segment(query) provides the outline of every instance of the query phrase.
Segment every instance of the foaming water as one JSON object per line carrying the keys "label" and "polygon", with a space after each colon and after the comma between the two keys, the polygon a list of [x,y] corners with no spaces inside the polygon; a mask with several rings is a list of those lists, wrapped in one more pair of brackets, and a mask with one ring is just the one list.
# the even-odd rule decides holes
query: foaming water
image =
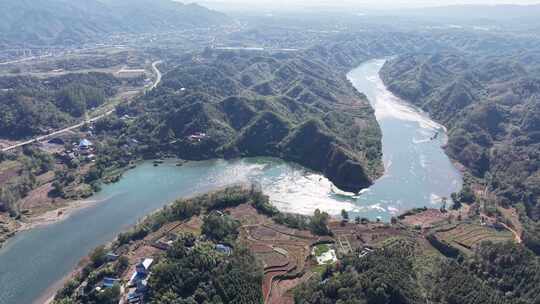
{"label": "foaming water", "polygon": [[447,140],[445,127],[433,121],[426,114],[404,102],[387,90],[379,76],[384,60],[374,60],[366,63],[350,72],[347,77],[357,89],[368,97],[382,130],[382,144],[385,173],[371,188],[362,190],[359,194],[343,193],[334,187],[330,181],[318,174],[308,172],[304,169],[296,167],[282,168],[281,175],[269,178],[265,173],[262,178],[263,188],[277,207],[283,211],[304,214],[312,214],[314,209],[318,208],[334,215],[339,215],[342,209],[354,215],[372,219],[379,218],[384,220],[410,209],[423,206],[432,207],[439,207],[443,197],[449,197],[451,193],[459,190],[462,183],[462,177],[443,151],[442,146]]}
{"label": "foaming water", "polygon": [[[388,220],[393,216],[411,208],[425,206],[438,206],[442,199],[461,187],[461,176],[448,159],[441,147],[446,139],[444,128],[432,121],[424,114],[407,105],[391,94],[384,86],[378,75],[384,61],[370,61],[349,73],[348,77],[358,90],[366,94],[376,111],[376,115],[383,134],[382,144],[385,173],[373,186],[356,194],[343,192],[336,188],[324,177],[299,166],[275,159],[263,158],[245,159],[230,161],[218,160],[199,162],[190,162],[180,167],[171,161],[154,168],[151,163],[145,163],[130,171],[117,183],[104,186],[102,191],[90,199],[103,202],[81,210],[60,222],[20,233],[0,249],[0,304],[32,303],[49,287],[59,280],[75,267],[78,261],[95,247],[111,240],[120,232],[135,224],[139,219],[179,197],[188,197],[220,188],[227,185],[249,181],[260,183],[265,193],[269,195],[273,204],[283,211],[310,215],[318,208],[336,216],[344,209],[356,216]],[[440,135],[432,139],[436,131]]]}

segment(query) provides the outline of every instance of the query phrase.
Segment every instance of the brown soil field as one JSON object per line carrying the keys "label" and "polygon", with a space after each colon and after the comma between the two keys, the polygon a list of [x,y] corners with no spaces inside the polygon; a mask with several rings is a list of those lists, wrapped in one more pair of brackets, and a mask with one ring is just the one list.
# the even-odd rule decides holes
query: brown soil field
{"label": "brown soil field", "polygon": [[29,195],[22,199],[19,204],[21,210],[31,210],[33,214],[37,213],[41,213],[40,210],[43,211],[49,210],[57,206],[62,206],[59,204],[65,200],[61,199],[54,199],[49,196],[49,194],[53,189],[52,183],[47,183],[34,189],[29,193]]}
{"label": "brown soil field", "polygon": [[458,244],[468,249],[472,249],[477,246],[483,241],[490,240],[495,242],[500,241],[505,241],[514,239],[512,232],[505,230],[499,231],[488,226],[482,226],[474,224],[467,224],[463,223],[451,228],[438,232],[434,235],[450,244]]}
{"label": "brown soil field", "polygon": [[268,299],[267,303],[274,304],[294,304],[294,299],[291,290],[297,286],[307,281],[312,277],[313,273],[307,273],[301,277],[293,279],[287,280],[278,280],[274,282],[271,292]]}
{"label": "brown soil field", "polygon": [[448,213],[443,213],[438,209],[429,209],[417,214],[408,216],[404,218],[401,222],[407,225],[414,226],[419,226],[423,229],[431,228],[435,224],[439,222],[443,221],[448,218]]}
{"label": "brown soil field", "polygon": [[287,266],[289,262],[287,256],[281,254],[275,251],[271,251],[273,252],[257,253],[256,252],[256,256],[263,261],[263,265],[265,269],[267,268],[282,267]]}
{"label": "brown soil field", "polygon": [[270,297],[274,303],[279,303],[283,300],[287,303],[280,295],[285,293],[299,284],[300,280],[295,279],[287,280],[276,280],[281,276],[299,274],[306,270],[305,262],[310,254],[311,245],[320,239],[313,235],[308,231],[300,231],[273,223],[269,218],[259,214],[253,207],[245,205],[226,210],[244,225],[240,229],[240,240],[245,243],[255,256],[264,265],[264,275],[262,287],[265,303],[270,303]]}
{"label": "brown soil field", "polygon": [[234,208],[228,208],[224,210],[229,213],[234,218],[238,220],[244,225],[256,225],[273,222],[267,217],[258,213],[254,207],[249,204],[243,204],[239,206]]}

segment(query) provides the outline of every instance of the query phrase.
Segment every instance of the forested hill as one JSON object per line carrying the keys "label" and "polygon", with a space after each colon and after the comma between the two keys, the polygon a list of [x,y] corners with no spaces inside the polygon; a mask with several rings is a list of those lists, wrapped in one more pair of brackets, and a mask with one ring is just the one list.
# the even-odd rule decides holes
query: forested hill
{"label": "forested hill", "polygon": [[19,139],[42,134],[50,130],[57,129],[78,120],[89,110],[100,106],[109,98],[116,94],[121,81],[110,74],[95,72],[90,73],[76,73],[44,78],[40,78],[29,76],[6,76],[0,77],[0,133],[3,138]]}
{"label": "forested hill", "polygon": [[525,242],[536,251],[540,253],[540,241],[537,224],[540,218],[540,56],[533,52],[520,52],[512,56],[477,56],[471,57],[456,53],[450,53],[431,55],[422,54],[402,56],[387,62],[380,74],[390,90],[427,111],[435,118],[449,127],[449,141],[447,149],[450,156],[463,164],[477,177],[482,179],[502,204],[523,206],[522,221],[526,223]]}
{"label": "forested hill", "polygon": [[154,152],[171,151],[182,157],[191,159],[212,158],[218,156],[232,157],[247,156],[274,156],[293,161],[323,173],[342,189],[349,191],[357,191],[370,185],[381,172],[381,158],[380,131],[372,109],[364,96],[356,91],[344,76],[330,67],[299,55],[269,54],[262,52],[234,52],[208,50],[188,58],[175,69],[165,75],[161,85],[145,98],[133,104],[130,111],[140,117],[131,131],[141,141],[147,143]]}
{"label": "forested hill", "polygon": [[185,5],[179,2],[168,0],[136,0],[132,1],[122,0],[50,0],[44,1],[22,0],[0,0],[0,43],[9,44],[41,45],[48,44],[61,45],[78,44],[95,40],[109,34],[122,32],[126,33],[157,32],[220,25],[230,22],[229,18],[225,15],[194,4]]}

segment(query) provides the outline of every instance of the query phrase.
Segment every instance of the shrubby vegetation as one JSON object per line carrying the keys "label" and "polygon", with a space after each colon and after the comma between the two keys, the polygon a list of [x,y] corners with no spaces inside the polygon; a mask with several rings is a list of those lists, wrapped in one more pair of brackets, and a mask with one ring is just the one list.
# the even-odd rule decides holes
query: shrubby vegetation
{"label": "shrubby vegetation", "polygon": [[509,298],[514,299],[520,303],[538,303],[540,300],[540,259],[527,249],[511,243],[485,243],[476,250],[474,256],[465,262],[464,266],[492,287],[502,292]]}
{"label": "shrubby vegetation", "polygon": [[202,233],[209,239],[216,242],[222,242],[231,243],[237,236],[240,223],[228,215],[224,214],[219,214],[215,212],[211,212],[210,214],[204,217],[203,222],[202,229]]}
{"label": "shrubby vegetation", "polygon": [[[121,111],[137,118],[127,133],[146,146],[149,154],[166,151],[187,159],[204,159],[219,156],[229,158],[243,156],[273,156],[293,161],[322,172],[342,189],[356,191],[371,184],[372,180],[382,171],[381,161],[380,131],[365,97],[357,92],[342,74],[319,62],[308,60],[307,57],[263,54],[241,54],[225,51],[207,50],[198,56],[204,56],[204,63],[194,64],[191,57],[184,59],[185,63],[166,74],[160,87]],[[204,133],[203,138],[189,139],[190,135]]]}
{"label": "shrubby vegetation", "polygon": [[[239,205],[248,202],[265,209],[268,198],[254,188],[248,189],[238,186],[207,194],[186,200],[178,200],[158,213],[151,216],[134,230],[129,238],[139,238],[143,237],[142,229],[155,230],[166,222],[176,220],[188,219],[193,216],[202,214],[205,210],[211,212],[203,217],[202,233],[211,241],[194,243],[194,236],[186,235],[174,243],[173,247],[167,252],[167,257],[154,267],[150,282],[150,303],[171,303],[262,303],[262,269],[248,250],[235,242],[238,231],[239,223],[226,214],[211,210],[216,210]],[[217,252],[214,247],[217,242],[224,242],[228,244],[234,244],[233,256],[228,257]],[[119,237],[119,243],[126,243],[127,236]]]}
{"label": "shrubby vegetation", "polygon": [[9,91],[0,93],[1,102],[0,107],[0,132],[2,136],[17,139],[44,133],[50,129],[56,129],[61,127],[81,116],[88,110],[99,106],[105,102],[106,98],[110,97],[116,93],[116,89],[121,82],[110,74],[98,73],[87,73],[85,74],[70,74],[42,79],[25,76],[8,76],[0,77],[0,87]]}
{"label": "shrubby vegetation", "polygon": [[[515,52],[506,53],[502,56],[487,56],[491,50],[484,50],[468,56],[459,53],[427,54],[417,54],[410,56],[402,56],[388,62],[380,73],[389,89],[427,111],[435,118],[449,127],[449,139],[447,150],[450,156],[465,165],[475,177],[482,180],[503,206],[516,206],[523,205],[522,220],[526,225],[525,241],[531,249],[539,252],[540,244],[538,231],[535,227],[540,219],[540,125],[538,119],[540,115],[540,86],[538,69],[540,59],[527,53]],[[474,199],[470,189],[464,189],[460,195],[458,202],[470,202]]]}
{"label": "shrubby vegetation", "polygon": [[189,240],[181,239],[174,243],[173,247],[169,250],[165,259],[155,266],[149,282],[150,290],[150,303],[161,304],[192,303],[241,303],[250,304],[263,302],[261,286],[262,282],[262,272],[260,267],[248,250],[240,246],[236,247],[232,256],[227,257],[215,251],[213,243],[198,243],[194,245]]}
{"label": "shrubby vegetation", "polygon": [[413,265],[408,256],[409,250],[405,248],[398,249],[387,249],[381,250],[364,258],[350,257],[343,260],[341,264],[325,272],[321,278],[325,281],[321,282],[316,279],[296,289],[295,303],[368,303],[387,304],[412,303],[425,303],[422,298],[417,280],[413,270]]}
{"label": "shrubby vegetation", "polygon": [[[204,215],[202,231],[205,237],[198,239],[190,234],[181,235],[163,257],[158,257],[149,280],[150,292],[148,302],[158,304],[197,303],[262,303],[262,268],[248,250],[236,242],[239,224],[228,215],[213,210],[235,206],[245,203],[256,204],[260,199],[267,200],[265,196],[254,188],[250,189],[242,186],[236,186],[188,199],[180,199],[148,217],[129,231],[120,235],[112,246],[118,248],[132,241],[142,239],[150,233],[156,231],[169,222],[190,219],[194,216]],[[112,288],[103,293],[93,291],[94,286],[106,276],[118,276],[126,269],[127,261],[122,257],[112,263],[106,263],[106,247],[98,247],[90,254],[89,263],[83,268],[82,272],[65,285],[56,295],[55,304],[76,303],[87,304],[118,303],[118,288]],[[224,242],[233,248],[231,256],[216,251],[215,245]],[[86,288],[83,293],[76,292],[77,288]],[[85,279],[89,284],[80,287]]]}
{"label": "shrubby vegetation", "polygon": [[16,206],[16,202],[27,196],[30,191],[35,188],[38,184],[36,177],[53,169],[54,165],[54,160],[50,155],[31,146],[26,146],[20,156],[14,156],[16,161],[21,164],[20,168],[17,173],[17,176],[0,185],[0,212],[8,212],[13,216],[17,216],[20,211]]}
{"label": "shrubby vegetation", "polygon": [[530,251],[514,244],[483,244],[472,257],[461,256],[457,259],[450,259],[437,256],[425,256],[419,251],[414,249],[415,244],[403,241],[360,258],[356,255],[347,257],[339,264],[329,268],[319,277],[312,280],[296,289],[295,296],[296,303],[365,303],[369,304],[424,303],[456,304],[505,303],[537,303],[540,278],[538,274],[539,261]]}

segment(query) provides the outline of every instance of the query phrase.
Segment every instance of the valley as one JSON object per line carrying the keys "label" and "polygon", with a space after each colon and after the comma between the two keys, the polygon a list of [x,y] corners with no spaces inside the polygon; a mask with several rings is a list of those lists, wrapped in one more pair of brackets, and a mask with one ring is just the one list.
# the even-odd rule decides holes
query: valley
{"label": "valley", "polygon": [[537,5],[503,7],[510,19],[496,5],[485,9],[493,15],[466,6],[398,11],[249,11],[222,13],[202,6],[167,0],[46,0],[41,2],[0,0],[0,163],[0,304],[23,303],[75,304],[142,303],[251,303],[521,304],[538,302],[540,279],[538,112],[540,67]]}

